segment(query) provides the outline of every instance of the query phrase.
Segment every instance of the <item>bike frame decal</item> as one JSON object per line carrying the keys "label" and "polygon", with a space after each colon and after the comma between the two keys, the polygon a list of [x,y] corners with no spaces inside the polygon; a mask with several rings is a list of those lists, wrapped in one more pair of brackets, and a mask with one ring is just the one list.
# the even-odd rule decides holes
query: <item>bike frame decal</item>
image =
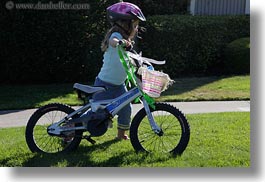
{"label": "bike frame decal", "polygon": [[117,98],[109,104],[108,104],[106,108],[113,116],[117,114],[123,107],[133,101],[133,100],[141,95],[141,93],[138,88],[133,88],[133,89],[129,91]]}

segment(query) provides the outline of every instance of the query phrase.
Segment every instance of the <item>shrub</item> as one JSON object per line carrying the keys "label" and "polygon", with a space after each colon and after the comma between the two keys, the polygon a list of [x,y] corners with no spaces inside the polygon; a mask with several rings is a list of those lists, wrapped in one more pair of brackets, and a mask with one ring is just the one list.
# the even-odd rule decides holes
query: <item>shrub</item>
{"label": "shrub", "polygon": [[[62,11],[50,10],[8,10],[2,5],[0,11],[0,22],[3,26],[0,30],[0,45],[1,49],[0,54],[1,59],[0,64],[0,83],[45,83],[68,82],[84,82],[93,81],[102,64],[103,54],[100,49],[100,44],[104,36],[106,31],[109,27],[106,18],[105,9],[110,5],[120,0],[97,1],[99,0],[83,0],[77,3],[90,3],[90,10],[69,10]],[[178,77],[184,75],[204,74],[209,72],[209,68],[214,67],[219,62],[222,51],[226,44],[238,38],[249,36],[249,17],[245,16],[228,16],[218,17],[178,15],[164,15],[162,16],[147,16],[147,21],[145,25],[147,29],[147,33],[142,35],[144,40],[139,41],[139,48],[143,51],[143,55],[149,57],[159,59],[167,59],[167,64],[162,69],[170,74],[171,77]],[[63,1],[66,3],[77,2],[73,0]],[[22,0],[17,0],[16,2],[25,2]],[[51,2],[48,0],[42,2]],[[32,0],[30,2],[36,2]]]}
{"label": "shrub", "polygon": [[[96,0],[86,0],[80,1],[68,0],[63,3],[88,3],[91,9],[81,10],[21,10],[16,9],[8,10],[2,5],[0,11],[1,16],[0,21],[3,26],[0,30],[1,61],[0,62],[0,83],[44,83],[65,82],[84,81],[93,80],[99,69],[102,63],[102,53],[100,49],[100,43],[103,38],[108,25],[106,21],[105,9],[111,4],[119,1],[117,0],[100,1]],[[24,2],[26,1],[19,0],[14,3]],[[47,0],[41,3],[48,3],[51,1]],[[36,3],[36,1],[28,1],[32,3]]]}
{"label": "shrub", "polygon": [[[162,69],[167,72],[173,77],[178,77],[182,76],[195,75],[216,74],[212,72],[216,66],[220,64],[222,52],[227,44],[233,40],[242,37],[250,36],[250,29],[249,27],[250,23],[249,16],[199,16],[175,15],[167,16],[155,16],[149,17],[146,23],[147,32],[143,36],[143,41],[140,42],[140,46],[143,51],[144,56],[167,60],[167,64]],[[222,72],[222,68],[219,68],[218,72]]]}
{"label": "shrub", "polygon": [[138,5],[141,9],[143,12],[145,16],[161,15],[178,14],[186,14],[187,12],[187,7],[188,5],[190,0],[162,0],[164,1],[158,0],[128,0],[128,2],[134,3]]}
{"label": "shrub", "polygon": [[233,41],[226,46],[224,53],[224,62],[228,73],[237,74],[249,74],[250,72],[250,38],[248,37],[246,38],[241,38]]}

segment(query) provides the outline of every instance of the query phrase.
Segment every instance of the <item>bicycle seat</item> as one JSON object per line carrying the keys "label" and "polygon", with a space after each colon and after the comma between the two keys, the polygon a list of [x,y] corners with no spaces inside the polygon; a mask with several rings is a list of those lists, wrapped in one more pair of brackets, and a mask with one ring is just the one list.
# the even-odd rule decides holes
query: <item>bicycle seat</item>
{"label": "bicycle seat", "polygon": [[77,83],[75,83],[73,87],[73,88],[81,91],[88,94],[92,94],[98,92],[107,90],[103,87],[98,87],[86,85],[81,84]]}

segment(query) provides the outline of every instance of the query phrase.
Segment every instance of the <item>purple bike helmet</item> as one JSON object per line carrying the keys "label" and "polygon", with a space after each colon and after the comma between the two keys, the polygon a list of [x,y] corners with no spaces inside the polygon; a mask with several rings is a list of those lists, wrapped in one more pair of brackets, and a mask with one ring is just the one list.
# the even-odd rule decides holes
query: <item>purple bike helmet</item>
{"label": "purple bike helmet", "polygon": [[139,7],[131,3],[125,2],[121,2],[114,4],[108,7],[107,10],[107,16],[108,20],[112,23],[116,22],[118,20],[131,20],[138,19],[142,21],[146,21],[146,19],[141,10]]}

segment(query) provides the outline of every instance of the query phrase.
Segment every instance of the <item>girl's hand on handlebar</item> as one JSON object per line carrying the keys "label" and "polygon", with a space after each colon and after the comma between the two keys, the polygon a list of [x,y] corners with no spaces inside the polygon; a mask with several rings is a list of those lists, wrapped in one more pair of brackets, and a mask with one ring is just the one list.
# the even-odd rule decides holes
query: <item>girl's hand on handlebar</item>
{"label": "girl's hand on handlebar", "polygon": [[118,44],[125,48],[127,51],[132,49],[134,42],[133,41],[129,41],[125,39],[123,39],[119,41]]}

